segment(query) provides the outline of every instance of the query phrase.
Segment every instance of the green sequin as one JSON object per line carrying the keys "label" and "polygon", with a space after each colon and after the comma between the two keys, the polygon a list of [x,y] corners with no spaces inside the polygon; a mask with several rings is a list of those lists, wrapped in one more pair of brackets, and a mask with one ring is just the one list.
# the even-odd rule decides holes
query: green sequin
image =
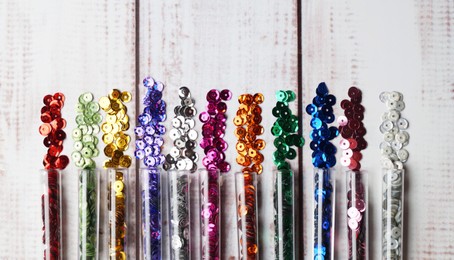
{"label": "green sequin", "polygon": [[[273,161],[279,171],[280,184],[276,181],[274,197],[275,215],[275,259],[279,259],[278,256],[283,254],[283,259],[294,259],[294,227],[293,208],[294,192],[293,173],[290,165],[286,160],[294,160],[297,156],[297,151],[290,146],[302,147],[304,144],[304,138],[296,133],[299,128],[299,123],[297,115],[293,115],[288,103],[296,100],[296,94],[289,90],[285,91],[281,90],[276,92],[276,96],[277,102],[272,111],[273,116],[275,116],[276,120],[271,129],[271,133],[276,137],[273,143],[277,150],[273,154]],[[281,242],[283,251],[279,253],[280,247]],[[278,225],[282,222],[282,228]],[[281,195],[278,196],[278,190]],[[281,222],[278,218],[282,218]]]}

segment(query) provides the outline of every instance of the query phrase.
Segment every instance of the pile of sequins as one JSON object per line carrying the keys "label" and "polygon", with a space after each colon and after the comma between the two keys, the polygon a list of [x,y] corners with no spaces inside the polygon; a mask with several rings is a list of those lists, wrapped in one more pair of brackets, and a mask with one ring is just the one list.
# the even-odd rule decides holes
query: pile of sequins
{"label": "pile of sequins", "polygon": [[66,120],[61,117],[61,110],[64,106],[65,96],[61,93],[56,93],[53,95],[46,95],[43,100],[44,105],[41,109],[41,120],[43,123],[39,128],[39,133],[45,137],[43,141],[44,145],[48,148],[47,154],[44,156],[43,165],[45,169],[65,169],[69,162],[69,158],[65,155],[60,155],[63,149],[63,142],[66,137],[66,133],[62,130],[66,127]]}
{"label": "pile of sequins", "polygon": [[362,93],[357,87],[351,87],[348,91],[349,100],[342,100],[340,104],[344,112],[344,116],[338,116],[339,129],[342,137],[339,145],[342,150],[341,165],[345,167],[351,171],[347,177],[348,184],[347,189],[347,206],[349,253],[349,257],[355,259],[366,255],[366,206],[366,194],[362,175],[360,171],[361,166],[360,161],[362,157],[361,151],[367,147],[367,143],[364,138],[366,131],[362,121],[364,118],[364,108],[361,104],[362,98]]}
{"label": "pile of sequins", "polygon": [[100,125],[102,118],[99,112],[100,108],[99,104],[93,101],[93,93],[86,92],[79,96],[76,108],[76,119],[77,127],[73,130],[72,135],[74,142],[74,150],[71,157],[77,168],[86,169],[80,172],[79,181],[79,237],[79,246],[80,254],[90,259],[96,258],[97,242],[97,200],[98,196],[97,185],[97,178],[95,170],[96,166],[93,157],[97,157],[99,154],[97,147],[99,141],[96,135],[100,132]]}
{"label": "pile of sequins", "polygon": [[233,121],[236,127],[235,134],[238,139],[236,147],[238,154],[236,161],[240,166],[243,166],[242,172],[247,173],[254,172],[258,174],[262,174],[263,168],[262,163],[264,158],[260,151],[264,149],[266,144],[263,139],[257,139],[257,136],[262,135],[265,129],[260,124],[262,121],[262,108],[259,106],[264,102],[264,97],[260,92],[253,95],[249,94],[243,94],[239,96],[238,100],[240,104],[239,108]]}
{"label": "pile of sequins", "polygon": [[189,209],[189,173],[182,171],[175,171],[169,173],[169,193],[170,207],[169,211],[170,223],[169,222],[170,227],[171,251],[172,259],[188,259],[190,247],[190,232]]}
{"label": "pile of sequins", "polygon": [[[109,159],[104,162],[104,168],[117,168],[121,167],[126,168],[130,166],[132,161],[130,156],[123,153],[128,149],[130,141],[130,136],[125,133],[129,128],[129,118],[127,114],[127,107],[123,104],[130,101],[132,97],[130,93],[126,91],[122,92],[117,89],[113,89],[108,96],[100,98],[99,103],[100,107],[106,112],[105,122],[102,124],[101,128],[104,133],[102,139],[105,144],[104,153]],[[117,259],[126,259],[125,247],[126,227],[126,185],[124,173],[116,170],[115,177],[110,176],[108,185],[109,191],[109,204],[108,208],[109,222],[109,226],[111,238],[109,240],[109,252],[110,256],[117,257]],[[110,203],[113,199],[115,203]],[[114,209],[111,204],[115,205]]]}
{"label": "pile of sequins", "polygon": [[402,117],[401,114],[405,107],[402,94],[398,92],[384,92],[380,94],[380,100],[385,104],[388,109],[382,116],[382,123],[380,126],[380,130],[384,135],[384,140],[380,145],[382,156],[382,167],[388,169],[403,169],[403,164],[407,161],[409,154],[407,150],[403,148],[409,144],[409,135],[407,131],[409,124],[408,120]]}
{"label": "pile of sequins", "polygon": [[[277,180],[275,184],[274,197],[275,217],[274,215],[275,231],[275,256],[282,255],[284,259],[289,259],[293,258],[294,246],[293,199],[294,201],[293,186],[293,172],[290,165],[286,160],[292,160],[296,158],[297,154],[296,150],[290,146],[302,147],[304,144],[304,139],[301,135],[297,134],[299,122],[297,116],[292,114],[289,103],[295,101],[297,95],[292,91],[289,90],[285,91],[281,90],[276,93],[277,102],[271,113],[277,118],[271,129],[271,133],[275,137],[274,144],[276,150],[273,155],[273,161],[277,168],[281,173],[281,184],[279,187]],[[279,243],[283,243],[282,252],[279,252]],[[280,194],[284,194],[281,198],[277,195],[280,188]],[[279,228],[279,221],[284,226]],[[281,222],[278,219],[282,218]]]}
{"label": "pile of sequins", "polygon": [[384,134],[384,140],[380,145],[382,156],[382,165],[384,169],[383,184],[383,197],[382,208],[383,226],[382,230],[383,256],[388,256],[392,258],[402,258],[402,252],[403,210],[404,206],[403,197],[404,165],[408,158],[409,152],[403,148],[409,144],[409,135],[407,131],[410,123],[404,118],[400,116],[405,107],[402,94],[398,92],[384,92],[380,94],[380,100],[385,104],[388,109],[382,116],[382,123],[379,130]]}
{"label": "pile of sequins", "polygon": [[[238,195],[239,205],[244,202],[246,209],[238,208],[239,223],[245,221],[246,230],[240,231],[243,237],[240,238],[240,246],[242,240],[246,240],[247,252],[248,256],[241,256],[250,259],[256,259],[258,251],[256,207],[255,207],[257,198],[256,189],[253,182],[253,177],[251,176],[254,172],[260,175],[263,171],[262,163],[265,157],[259,152],[266,147],[265,141],[256,137],[263,134],[264,128],[260,124],[262,121],[262,109],[260,106],[264,100],[264,96],[260,92],[253,95],[249,94],[241,94],[238,99],[240,105],[233,122],[236,127],[235,134],[238,139],[236,146],[238,154],[236,160],[239,165],[243,167],[242,171],[244,175],[244,185],[245,201],[241,203],[241,195]],[[240,250],[242,253],[244,250]]]}
{"label": "pile of sequins", "polygon": [[200,201],[202,202],[201,207],[201,215],[202,221],[201,220],[202,239],[201,237],[202,245],[202,259],[221,259],[220,252],[220,233],[221,229],[220,220],[220,198],[219,175],[217,169],[207,170],[206,174],[206,178],[201,180],[200,190],[201,197]]}
{"label": "pile of sequins", "polygon": [[200,147],[204,149],[205,156],[202,161],[203,165],[209,170],[213,169],[217,169],[221,172],[225,173],[229,171],[231,167],[229,163],[225,161],[225,151],[227,150],[228,146],[227,142],[223,139],[225,135],[226,123],[226,116],[227,106],[225,102],[231,99],[232,95],[231,90],[225,89],[220,92],[216,89],[212,89],[207,93],[206,98],[208,102],[206,107],[207,111],[200,113],[199,118],[203,124],[202,129],[202,134],[203,138],[200,143]]}
{"label": "pile of sequins", "polygon": [[351,87],[348,92],[348,94],[351,100],[346,99],[341,101],[341,107],[344,111],[344,116],[338,116],[339,130],[342,137],[339,145],[342,150],[341,165],[345,166],[354,171],[359,171],[361,167],[360,161],[362,157],[361,151],[367,147],[367,143],[364,138],[366,131],[362,121],[364,118],[364,106],[361,105],[362,95],[361,91],[355,87]]}
{"label": "pile of sequins", "polygon": [[[144,233],[150,236],[143,236],[144,254],[145,260],[149,256],[153,259],[161,259],[161,215],[160,200],[161,196],[160,183],[160,176],[158,172],[157,167],[165,162],[165,158],[161,152],[163,141],[162,137],[166,130],[162,123],[166,118],[166,104],[162,99],[162,93],[164,86],[162,82],[155,81],[152,77],[146,77],[143,82],[144,86],[148,89],[143,101],[145,107],[142,114],[138,115],[138,121],[139,125],[135,128],[136,140],[136,146],[135,155],[137,159],[144,161],[145,166],[149,169],[145,180],[149,183],[145,186],[148,190],[142,190],[142,226]],[[150,245],[148,249],[146,245]]]}
{"label": "pile of sequins", "polygon": [[[309,147],[313,150],[312,157],[312,163],[316,168],[320,168],[320,172],[316,169],[314,179],[315,200],[314,215],[314,256],[319,257],[330,258],[332,253],[331,250],[332,246],[331,241],[333,221],[333,213],[334,201],[331,199],[334,192],[331,182],[330,170],[336,163],[335,153],[337,152],[336,147],[330,141],[339,135],[339,130],[335,126],[328,127],[328,124],[332,123],[336,120],[332,110],[336,102],[336,97],[330,94],[326,85],[323,81],[318,86],[316,90],[316,95],[313,99],[312,103],[306,107],[306,112],[313,117],[309,123],[313,129],[310,133],[311,142]],[[321,226],[323,230],[318,230]],[[322,207],[321,211],[318,207]]]}
{"label": "pile of sequins", "polygon": [[163,167],[164,170],[188,170],[194,173],[197,169],[198,154],[194,151],[197,145],[196,141],[198,136],[198,132],[194,129],[195,123],[194,117],[196,116],[197,112],[194,99],[191,96],[190,90],[186,87],[180,87],[179,92],[178,93],[181,101],[181,105],[179,105],[174,108],[175,116],[172,120],[172,127],[174,128],[169,131],[169,135],[174,145],[169,154],[166,155]]}
{"label": "pile of sequins", "polygon": [[129,128],[129,118],[127,114],[127,107],[123,104],[131,101],[131,93],[126,91],[122,92],[117,89],[113,89],[108,96],[102,97],[100,98],[99,103],[100,107],[106,112],[105,122],[101,126],[103,133],[102,139],[106,146],[104,150],[104,153],[109,159],[104,162],[104,168],[115,168],[119,167],[128,168],[131,164],[132,161],[130,156],[124,154],[128,147],[131,140],[130,136],[125,133]]}
{"label": "pile of sequins", "polygon": [[[43,123],[39,128],[39,133],[45,137],[43,141],[44,145],[48,148],[47,154],[44,156],[43,165],[47,172],[47,186],[48,194],[42,194],[42,201],[43,237],[43,244],[47,244],[50,246],[44,250],[44,260],[48,254],[52,260],[61,258],[61,247],[60,243],[61,239],[61,209],[60,198],[61,194],[60,187],[60,172],[56,169],[65,169],[69,162],[69,158],[65,155],[61,155],[63,148],[63,142],[66,137],[66,133],[62,130],[66,127],[66,120],[61,117],[61,110],[64,106],[65,96],[61,93],[56,93],[53,95],[46,95],[43,99],[44,106],[41,109],[41,120]],[[47,227],[45,218],[46,214],[48,216],[49,224]],[[49,233],[49,241],[46,241],[46,233]],[[48,203],[48,208],[45,207]]]}

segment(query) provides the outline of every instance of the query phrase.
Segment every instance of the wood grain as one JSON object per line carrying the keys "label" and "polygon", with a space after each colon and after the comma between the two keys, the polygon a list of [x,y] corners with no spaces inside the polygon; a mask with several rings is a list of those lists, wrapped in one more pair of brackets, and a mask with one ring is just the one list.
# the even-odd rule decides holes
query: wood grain
{"label": "wood grain", "polygon": [[[0,113],[0,175],[0,179],[6,189],[0,196],[2,208],[0,215],[1,225],[0,230],[7,242],[0,245],[0,259],[38,259],[42,255],[41,242],[41,227],[39,169],[42,168],[42,158],[46,152],[38,131],[40,111],[43,95],[60,91],[64,93],[67,98],[62,117],[69,119],[66,132],[70,133],[75,126],[75,106],[78,95],[85,91],[92,91],[97,98],[108,93],[108,89],[117,88],[134,92],[135,72],[135,20],[134,1],[42,1],[0,1],[0,75],[1,101],[4,106]],[[77,255],[77,207],[77,170],[72,164],[64,172],[63,184],[64,188],[64,254],[69,259],[75,259]],[[69,154],[73,150],[70,135],[65,143],[64,154]],[[134,117],[134,109],[129,116]]]}
{"label": "wood grain", "polygon": [[[453,1],[413,0],[368,2],[343,0],[301,1],[301,10],[297,1],[178,1],[174,0],[164,1],[60,1],[2,0],[0,4],[0,101],[4,107],[0,111],[0,182],[4,186],[0,196],[0,232],[8,238],[6,243],[0,243],[0,259],[39,259],[41,255],[41,226],[39,170],[45,150],[38,132],[41,99],[46,94],[60,91],[66,94],[67,100],[63,113],[68,120],[67,133],[74,128],[74,107],[78,94],[90,90],[98,98],[114,88],[132,91],[139,103],[145,90],[139,81],[149,75],[165,83],[164,99],[168,102],[168,118],[172,118],[172,108],[178,101],[176,90],[184,84],[192,90],[199,113],[204,109],[206,92],[212,88],[231,88],[234,94],[262,92],[266,97],[263,109],[267,115],[275,103],[274,92],[278,89],[298,89],[298,21],[302,29],[302,107],[311,102],[318,82],[325,81],[339,102],[347,96],[347,89],[354,84],[363,90],[363,102],[366,108],[365,121],[369,148],[364,152],[363,167],[369,176],[369,222],[371,259],[380,259],[381,175],[379,144],[382,136],[378,128],[381,113],[385,108],[378,99],[380,91],[395,90],[402,92],[407,106],[403,114],[410,122],[410,158],[407,164],[406,193],[405,244],[407,259],[453,259],[454,222],[450,216],[454,213],[452,155],[454,135],[450,128],[454,121],[454,86],[452,26],[454,7]],[[309,117],[304,113],[302,126],[307,143],[302,154],[303,166],[298,173],[302,180],[301,222],[300,239],[297,243],[301,259],[312,257],[312,170],[309,146]],[[63,184],[65,200],[64,248],[67,259],[75,259],[77,252],[77,171],[72,164],[65,172]],[[272,161],[267,159],[261,181],[260,208],[261,258],[273,259],[272,240]],[[223,195],[224,202],[223,259],[235,259],[237,254],[233,176],[225,175]],[[345,194],[345,177],[341,167],[337,167],[336,259],[346,259]],[[263,138],[268,144],[264,154],[269,159],[273,151],[269,129],[275,119],[265,115]],[[226,138],[230,144],[227,160],[235,162],[233,124],[228,124]],[[231,120],[238,106],[237,100],[231,100],[228,115]],[[130,117],[134,117],[141,106],[137,102],[131,104]],[[64,154],[70,154],[73,142],[68,137]],[[133,224],[133,236],[139,236]],[[165,124],[170,130],[170,119]]]}
{"label": "wood grain", "polygon": [[[262,1],[260,5],[254,2],[234,1],[170,1],[140,1],[140,78],[151,75],[165,83],[168,89],[164,91],[164,98],[168,104],[168,128],[173,114],[172,108],[179,102],[175,92],[179,87],[185,85],[190,88],[195,98],[198,111],[203,111],[206,101],[205,96],[207,91],[213,88],[221,89],[230,88],[236,98],[239,94],[262,92],[267,98],[262,108],[265,114],[263,124],[266,130],[263,137],[268,143],[268,147],[265,151],[265,158],[271,158],[273,149],[271,141],[270,129],[274,119],[268,115],[275,103],[274,92],[278,89],[292,89],[297,92],[298,65],[297,60],[297,32],[296,1],[285,2]],[[272,231],[274,227],[272,216],[272,180],[273,160],[267,160],[264,166],[264,172],[261,179],[261,194],[260,203],[263,214],[260,214],[261,254],[265,259],[274,255],[272,248]],[[225,224],[223,228],[223,259],[235,258],[237,254],[236,223],[233,178],[232,173],[225,177],[223,203]],[[229,104],[226,140],[230,143],[226,159],[232,163],[232,172],[238,171],[235,161],[236,156],[234,130],[231,119],[239,106],[235,98]],[[166,146],[163,151],[168,152],[171,146]],[[146,90],[140,87],[141,94]],[[199,147],[199,155],[203,152]]]}

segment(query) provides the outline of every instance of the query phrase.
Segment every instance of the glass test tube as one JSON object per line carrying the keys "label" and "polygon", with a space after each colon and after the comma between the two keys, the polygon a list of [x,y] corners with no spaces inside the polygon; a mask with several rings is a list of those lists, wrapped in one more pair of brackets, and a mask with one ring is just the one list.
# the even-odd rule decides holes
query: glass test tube
{"label": "glass test tube", "polygon": [[259,259],[258,227],[257,196],[257,180],[256,173],[244,173],[240,172],[235,174],[235,181],[237,204],[237,215],[238,219],[237,224],[238,225],[237,229],[239,244],[239,259],[249,259],[247,260]]}
{"label": "glass test tube", "polygon": [[382,259],[403,259],[403,228],[404,206],[404,189],[405,169],[383,169],[382,198]]}
{"label": "glass test tube", "polygon": [[108,246],[110,259],[126,259],[127,255],[126,247],[127,247],[127,202],[128,182],[128,169],[122,169],[108,168],[108,215],[109,235]]}
{"label": "glass test tube", "polygon": [[314,246],[314,259],[334,259],[334,234],[335,196],[335,185],[334,172],[328,168],[314,168]]}
{"label": "glass test tube", "polygon": [[161,215],[161,178],[160,171],[155,168],[150,169],[141,169],[141,187],[142,209],[142,252],[144,260],[157,260],[161,259],[161,240],[162,236]]}
{"label": "glass test tube", "polygon": [[62,193],[61,184],[61,171],[54,169],[41,170],[43,193],[41,199],[42,205],[43,233],[43,244],[45,245],[44,254],[44,259],[51,260],[49,259],[56,260],[63,259],[62,244],[62,218],[61,197]]}
{"label": "glass test tube", "polygon": [[83,169],[79,171],[79,259],[84,260],[93,260],[98,259],[99,227],[99,184],[98,171],[95,169]]}
{"label": "glass test tube", "polygon": [[368,202],[367,175],[361,171],[347,171],[346,177],[347,193],[347,219],[349,260],[368,259],[368,249],[367,238],[368,240],[367,232]]}
{"label": "glass test tube", "polygon": [[201,214],[201,255],[202,259],[221,259],[221,218],[220,187],[220,174],[218,170],[200,170],[200,178],[199,178]]}
{"label": "glass test tube", "polygon": [[170,251],[171,259],[179,260],[182,259],[190,259],[190,214],[189,210],[190,206],[190,190],[189,188],[190,180],[188,171],[171,171],[168,173],[169,191],[169,214],[170,236]]}
{"label": "glass test tube", "polygon": [[295,218],[294,213],[294,173],[290,170],[282,170],[275,172],[274,177],[275,182],[274,197],[274,213],[275,233],[274,237],[275,241],[275,259],[284,260],[288,260],[295,259],[294,243],[295,239],[294,226],[294,222]]}

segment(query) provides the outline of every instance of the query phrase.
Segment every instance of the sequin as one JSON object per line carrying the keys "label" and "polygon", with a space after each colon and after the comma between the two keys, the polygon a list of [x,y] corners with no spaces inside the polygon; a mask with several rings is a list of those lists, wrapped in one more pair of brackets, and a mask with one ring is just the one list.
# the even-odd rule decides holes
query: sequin
{"label": "sequin", "polygon": [[409,142],[409,134],[404,130],[408,129],[409,124],[407,119],[403,118],[401,114],[405,106],[402,93],[395,92],[384,92],[380,94],[380,100],[385,104],[388,109],[382,116],[382,123],[379,128],[383,135],[383,140],[387,143],[387,147],[381,146],[382,155],[386,157],[382,161],[382,166],[386,168],[396,168],[396,161],[398,165],[407,161],[409,154],[404,148]]}
{"label": "sequin", "polygon": [[[99,101],[99,106],[103,109],[106,114],[105,119],[106,121],[100,126],[104,134],[102,138],[103,142],[107,145],[104,151],[106,155],[111,154],[110,158],[104,162],[104,168],[113,168],[120,167],[129,168],[131,159],[129,155],[123,155],[123,151],[126,151],[129,145],[130,139],[129,135],[124,133],[129,127],[129,117],[126,115],[127,109],[123,102],[126,102],[131,99],[127,97],[131,95],[129,92],[122,92],[117,89],[112,89],[107,97],[101,97]],[[108,145],[113,151],[107,148]]]}
{"label": "sequin", "polygon": [[[311,138],[314,142],[311,142],[311,148],[314,151],[312,161],[314,166],[322,168],[325,167],[332,167],[335,165],[336,161],[334,156],[335,150],[331,150],[325,151],[324,148],[325,143],[335,138],[339,133],[336,127],[329,128],[327,124],[334,122],[334,116],[332,113],[332,107],[335,103],[335,97],[329,94],[326,84],[323,82],[319,84],[316,90],[317,96],[313,99],[313,103],[308,105],[306,108],[307,113],[312,116],[310,123],[311,127],[317,131],[311,131]],[[329,153],[333,151],[333,154]]]}
{"label": "sequin", "polygon": [[65,96],[61,93],[58,92],[53,95],[46,95],[43,99],[44,106],[41,110],[41,120],[43,123],[39,128],[39,133],[43,136],[45,136],[43,143],[49,149],[43,161],[43,165],[45,169],[65,169],[69,161],[68,157],[60,154],[63,149],[63,142],[66,137],[66,133],[62,130],[66,127],[66,121],[61,116],[61,110],[64,106]]}
{"label": "sequin", "polygon": [[[174,142],[174,146],[168,155],[174,158],[171,160],[167,160],[168,165],[164,166],[170,170],[176,169],[181,170],[188,170],[194,172],[197,168],[197,163],[198,157],[196,156],[190,157],[186,156],[187,151],[192,151],[196,146],[196,140],[198,137],[198,133],[194,130],[195,124],[194,118],[197,112],[194,106],[196,101],[192,99],[190,90],[186,87],[182,87],[179,89],[180,105],[174,108],[175,116],[172,120],[173,129],[169,131],[169,135]],[[219,100],[219,92],[213,92],[206,95],[208,98]],[[213,133],[211,132],[207,133],[207,129],[203,129],[202,133],[204,137]],[[210,115],[202,114],[198,116],[203,118],[205,115],[207,121]],[[186,159],[188,159],[192,162],[188,163]]]}
{"label": "sequin", "polygon": [[[265,143],[263,140],[258,142],[259,145],[254,147],[254,144],[257,139],[257,136],[262,135],[264,131],[263,127],[256,122],[261,122],[261,114],[262,110],[259,104],[263,103],[264,97],[260,92],[253,95],[249,94],[243,94],[239,96],[238,100],[240,104],[237,114],[233,121],[236,126],[235,134],[238,139],[237,150],[239,154],[236,161],[240,165],[244,167],[243,170],[252,167],[253,158],[257,156],[259,150],[263,149],[265,147]],[[255,167],[258,174],[262,173],[263,169],[259,163]],[[256,120],[259,118],[260,116],[260,120]]]}

